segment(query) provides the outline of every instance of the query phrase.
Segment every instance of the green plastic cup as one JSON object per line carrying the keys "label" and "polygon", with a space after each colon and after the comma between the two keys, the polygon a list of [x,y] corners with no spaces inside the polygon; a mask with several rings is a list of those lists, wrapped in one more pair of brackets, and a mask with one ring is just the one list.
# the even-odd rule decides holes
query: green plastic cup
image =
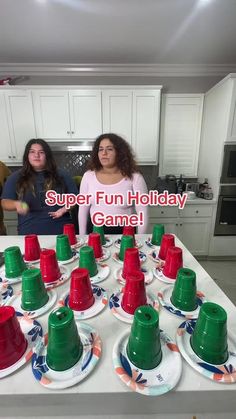
{"label": "green plastic cup", "polygon": [[192,311],[196,309],[197,305],[197,298],[196,291],[197,293],[196,284],[196,275],[194,271],[190,269],[186,268],[180,268],[178,271],[172,294],[170,299],[173,305],[177,308],[184,311]]}
{"label": "green plastic cup", "polygon": [[106,244],[106,240],[105,238],[103,226],[95,226],[94,224],[93,228],[93,232],[95,233],[99,233],[101,238],[101,242],[103,246],[104,245]]}
{"label": "green plastic cup", "polygon": [[40,269],[35,268],[33,269],[28,269],[23,272],[22,277],[22,290],[21,305],[22,309],[29,311],[36,310],[45,305],[48,301],[49,297],[46,290],[45,285],[42,279]]}
{"label": "green plastic cup", "polygon": [[159,324],[159,316],[157,311],[153,307],[144,305],[137,308],[134,314],[134,318],[126,350],[129,360],[137,367],[141,369],[148,370],[153,369],[159,365],[161,361],[162,357],[162,352],[161,348]]}
{"label": "green plastic cup", "polygon": [[62,234],[60,235],[58,235],[56,239],[56,256],[58,261],[66,261],[72,258],[72,252],[70,244],[68,235]]}
{"label": "green plastic cup", "polygon": [[204,361],[214,365],[220,365],[226,362],[228,358],[227,329],[227,314],[223,308],[217,304],[209,302],[205,302],[201,307],[197,321],[192,335],[190,340],[192,348],[197,355]]}
{"label": "green plastic cup", "polygon": [[6,277],[10,279],[19,277],[26,268],[26,264],[24,263],[22,255],[19,247],[17,246],[13,246],[5,249],[4,253],[5,265],[5,273]]}
{"label": "green plastic cup", "polygon": [[134,237],[130,235],[122,235],[121,240],[120,248],[119,257],[120,260],[124,261],[124,257],[126,249],[130,248],[134,248]]}
{"label": "green plastic cup", "polygon": [[81,246],[80,252],[79,267],[81,268],[85,268],[89,271],[90,277],[91,277],[95,276],[98,272],[98,270],[94,254],[94,251],[92,247],[88,246],[83,246],[82,248]]}
{"label": "green plastic cup", "polygon": [[151,242],[152,244],[160,246],[162,237],[165,231],[164,226],[163,224],[155,224],[153,227]]}
{"label": "green plastic cup", "polygon": [[63,306],[50,313],[48,321],[48,342],[46,360],[49,367],[56,371],[64,371],[70,368],[77,363],[81,356],[83,351],[83,346],[78,331],[74,318],[73,311],[68,307]]}

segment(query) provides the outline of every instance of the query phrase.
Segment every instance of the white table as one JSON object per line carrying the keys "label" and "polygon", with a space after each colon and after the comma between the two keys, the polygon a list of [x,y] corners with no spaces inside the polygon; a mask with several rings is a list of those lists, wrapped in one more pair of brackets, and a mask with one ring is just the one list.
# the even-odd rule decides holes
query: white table
{"label": "white table", "polygon": [[[100,314],[93,318],[86,320],[87,323],[93,325],[100,334],[103,345],[102,356],[94,372],[83,381],[73,387],[64,390],[54,391],[47,389],[39,384],[32,375],[30,363],[10,376],[0,380],[0,416],[58,416],[89,415],[124,415],[133,414],[137,415],[187,413],[191,414],[211,412],[236,412],[236,383],[228,385],[213,382],[201,375],[193,369],[183,360],[183,369],[181,378],[175,389],[170,392],[158,397],[147,397],[131,391],[122,383],[113,370],[112,355],[113,346],[117,338],[123,331],[128,330],[130,326],[116,319],[107,307]],[[236,308],[233,304],[178,239],[176,237],[176,244],[183,248],[184,265],[196,271],[198,288],[205,294],[208,300],[215,302],[224,307],[228,315],[228,329],[236,335]],[[160,313],[160,327],[174,339],[181,320],[162,309]],[[108,278],[99,284],[108,291],[109,296],[119,285],[113,277],[112,270],[121,265],[109,258],[108,263],[111,268],[111,273]],[[0,236],[0,252],[10,245],[19,245],[23,252],[23,237],[17,236]],[[55,236],[39,236],[39,240],[42,247],[55,248]],[[165,285],[156,279],[147,287],[156,293]],[[46,333],[48,313],[37,319],[42,325]],[[69,281],[56,289],[59,296],[69,288]],[[144,243],[142,249],[145,253],[151,252],[144,242],[145,236],[137,236]],[[66,266],[71,269],[78,265],[78,260]],[[148,257],[146,265],[154,268],[154,263]],[[118,249],[113,246],[109,248],[113,254]],[[20,290],[20,284],[13,286]]]}

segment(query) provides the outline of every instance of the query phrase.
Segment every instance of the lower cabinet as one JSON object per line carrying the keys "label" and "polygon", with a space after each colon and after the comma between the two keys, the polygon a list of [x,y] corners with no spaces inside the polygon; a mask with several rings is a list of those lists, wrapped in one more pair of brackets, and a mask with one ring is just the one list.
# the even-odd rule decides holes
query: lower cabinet
{"label": "lower cabinet", "polygon": [[8,235],[18,235],[17,228],[18,221],[16,212],[6,211],[4,211],[4,224],[6,228],[7,234]]}
{"label": "lower cabinet", "polygon": [[149,228],[147,232],[151,233],[152,231],[153,225],[159,223],[164,224],[166,233],[175,234],[189,250],[192,254],[202,256],[208,255],[209,248],[212,214],[213,209],[212,205],[189,205],[187,204],[183,210],[173,207],[162,207],[150,208]]}

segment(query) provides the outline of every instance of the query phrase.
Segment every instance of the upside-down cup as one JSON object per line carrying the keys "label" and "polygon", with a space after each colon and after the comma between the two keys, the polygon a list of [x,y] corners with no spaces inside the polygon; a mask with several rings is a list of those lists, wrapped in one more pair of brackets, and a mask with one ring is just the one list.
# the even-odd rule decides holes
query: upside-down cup
{"label": "upside-down cup", "polygon": [[68,307],[64,306],[57,309],[50,313],[48,321],[48,342],[46,360],[50,369],[57,371],[64,371],[72,367],[77,363],[81,356],[83,351],[83,346],[78,331],[74,318],[73,311]]}
{"label": "upside-down cup", "polygon": [[151,242],[153,245],[157,245],[160,246],[162,238],[162,237],[164,234],[164,225],[162,224],[155,224],[153,227]]}
{"label": "upside-down cup", "polygon": [[125,280],[126,279],[128,275],[132,275],[134,273],[132,272],[138,271],[142,268],[141,267],[139,256],[139,252],[137,248],[127,248],[125,252],[123,268],[122,272],[122,276]]}
{"label": "upside-down cup", "polygon": [[158,257],[161,259],[165,261],[168,248],[172,246],[172,247],[175,246],[175,239],[174,235],[170,234],[163,234],[161,241],[160,249],[159,252]]}
{"label": "upside-down cup", "polygon": [[95,258],[101,258],[103,254],[101,239],[101,237],[99,233],[90,233],[88,237],[88,246],[90,246],[93,248],[94,252]]}
{"label": "upside-down cup", "polygon": [[36,234],[32,234],[30,235],[26,235],[24,239],[24,257],[27,262],[32,262],[40,259],[40,253],[41,251],[38,239],[38,237]]}
{"label": "upside-down cup", "polygon": [[69,242],[71,246],[76,244],[77,242],[75,231],[75,227],[74,224],[70,223],[69,224],[65,224],[63,228],[63,234],[68,236],[69,240]]}
{"label": "upside-down cup", "polygon": [[170,299],[173,305],[177,308],[184,311],[192,311],[196,309],[197,305],[197,298],[196,277],[196,273],[192,270],[188,268],[180,268],[178,271],[176,280],[174,285],[172,294]]}
{"label": "upside-down cup", "polygon": [[198,318],[192,335],[190,341],[192,348],[199,358],[200,358],[204,361],[214,365],[220,365],[226,362],[228,358],[227,327],[227,315],[224,309],[217,304],[210,302],[206,302],[201,306]]}
{"label": "upside-down cup", "polygon": [[147,304],[147,300],[145,287],[144,280],[144,274],[140,271],[134,272],[126,277],[126,281],[121,302],[121,306],[125,312],[133,315],[135,311],[139,306]]}
{"label": "upside-down cup", "polygon": [[42,277],[44,283],[49,283],[57,281],[60,278],[61,274],[59,266],[56,258],[56,254],[55,250],[51,249],[46,249],[41,251],[40,258],[40,269]]}
{"label": "upside-down cup", "polygon": [[72,271],[71,276],[70,288],[69,301],[69,306],[72,310],[81,311],[85,310],[92,306],[95,300],[89,276],[89,271],[84,268],[77,268]]}
{"label": "upside-down cup", "polygon": [[56,240],[56,256],[59,262],[61,261],[62,262],[69,260],[72,258],[72,253],[71,246],[69,242],[69,238],[68,235],[64,234],[60,234],[62,235],[57,235]]}
{"label": "upside-down cup", "polygon": [[183,262],[182,249],[178,247],[174,246],[173,247],[169,247],[167,253],[165,263],[163,269],[163,274],[168,277],[172,279],[176,279],[178,270],[183,267]]}
{"label": "upside-down cup", "polygon": [[13,279],[19,277],[26,268],[20,249],[18,246],[13,246],[5,249],[4,253],[5,265],[5,272],[6,278]]}
{"label": "upside-down cup", "polygon": [[123,229],[122,234],[125,235],[133,236],[135,242],[135,227],[133,226],[124,226]]}
{"label": "upside-down cup", "polygon": [[26,350],[27,346],[27,341],[22,331],[18,320],[14,308],[10,306],[2,306],[0,309],[0,370],[7,368],[14,364],[22,357]]}
{"label": "upside-down cup", "polygon": [[94,251],[92,247],[88,246],[83,246],[80,250],[79,267],[87,269],[89,272],[90,277],[91,277],[95,276],[98,272],[98,270],[94,254]]}
{"label": "upside-down cup", "polygon": [[153,307],[145,305],[140,307],[136,309],[132,326],[128,342],[126,349],[129,360],[137,367],[141,369],[148,370],[153,369],[159,365],[161,361],[162,357],[162,352],[161,348],[159,324],[159,314]]}
{"label": "upside-down cup", "polygon": [[105,233],[104,235],[104,230],[103,226],[97,226],[93,225],[93,233],[99,233],[100,235],[101,240],[101,244],[104,245],[106,244]]}
{"label": "upside-down cup", "polygon": [[46,290],[44,282],[43,282],[40,270],[37,268],[32,269],[28,269],[23,272],[22,277],[22,289],[21,302],[21,306],[23,310],[31,311],[36,310],[45,305],[48,301],[49,297]]}
{"label": "upside-down cup", "polygon": [[134,240],[133,236],[129,235],[122,235],[121,240],[119,255],[119,259],[123,261],[124,261],[124,257],[126,249],[135,247],[134,246]]}

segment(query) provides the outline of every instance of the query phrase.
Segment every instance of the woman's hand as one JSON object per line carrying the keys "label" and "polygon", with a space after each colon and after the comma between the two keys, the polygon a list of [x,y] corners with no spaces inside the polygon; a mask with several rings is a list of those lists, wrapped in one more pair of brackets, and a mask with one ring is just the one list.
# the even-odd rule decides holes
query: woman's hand
{"label": "woman's hand", "polygon": [[15,208],[18,214],[22,215],[26,215],[29,211],[29,207],[27,203],[22,201],[15,201]]}
{"label": "woman's hand", "polygon": [[64,208],[66,207],[63,207],[54,212],[48,212],[49,216],[53,218],[54,219],[56,219],[61,217],[68,211]]}

